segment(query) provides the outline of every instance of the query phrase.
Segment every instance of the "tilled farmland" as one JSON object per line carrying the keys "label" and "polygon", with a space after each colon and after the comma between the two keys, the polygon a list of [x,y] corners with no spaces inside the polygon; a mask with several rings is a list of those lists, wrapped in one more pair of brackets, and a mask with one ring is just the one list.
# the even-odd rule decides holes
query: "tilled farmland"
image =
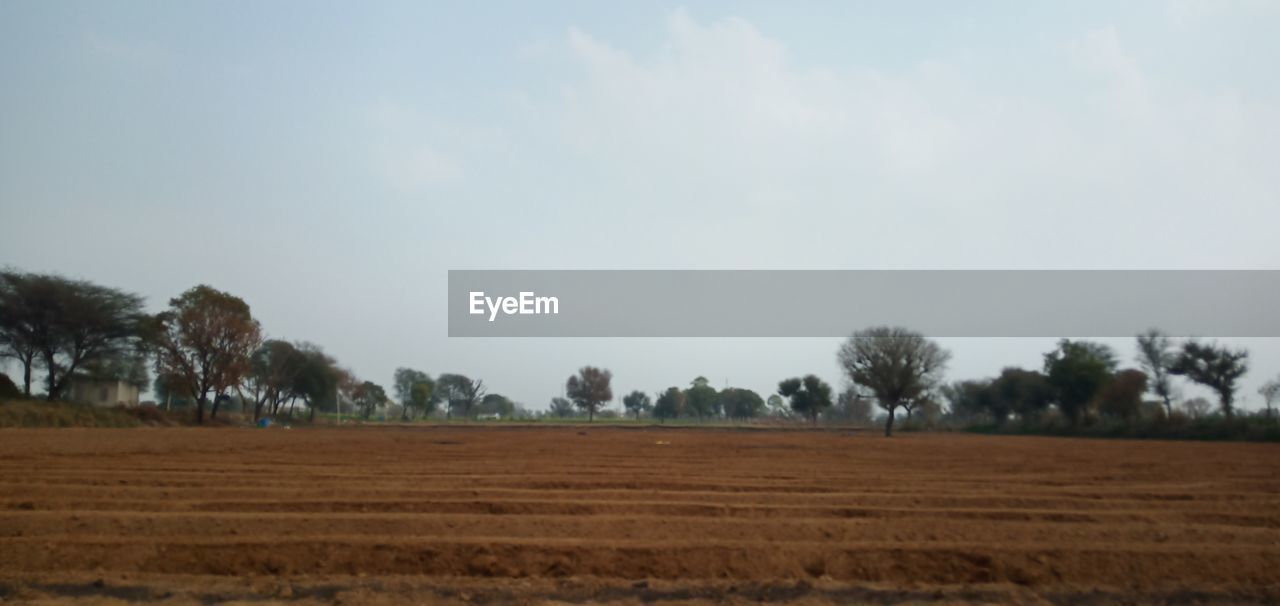
{"label": "tilled farmland", "polygon": [[1101,604],[1117,602],[1280,603],[1280,447],[1273,445],[1051,439],[920,434],[887,439],[857,432],[614,427],[453,426],[320,429],[193,428],[0,430],[0,598],[17,601],[201,603],[272,600],[305,603],[498,603],[607,602],[756,603],[761,601],[917,603],[991,602]]}

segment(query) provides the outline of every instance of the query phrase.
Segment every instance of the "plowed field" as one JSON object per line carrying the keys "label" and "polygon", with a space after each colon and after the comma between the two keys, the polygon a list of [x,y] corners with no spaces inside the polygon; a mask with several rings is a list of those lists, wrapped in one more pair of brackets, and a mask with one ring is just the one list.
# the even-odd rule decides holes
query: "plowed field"
{"label": "plowed field", "polygon": [[1121,601],[1201,603],[1280,603],[1280,447],[1272,445],[1110,441],[911,434],[888,439],[844,432],[628,428],[450,426],[269,430],[219,428],[0,430],[0,598],[19,601],[200,602],[271,600],[344,603],[506,602],[741,603],[794,600],[810,603],[983,601],[1100,604]]}

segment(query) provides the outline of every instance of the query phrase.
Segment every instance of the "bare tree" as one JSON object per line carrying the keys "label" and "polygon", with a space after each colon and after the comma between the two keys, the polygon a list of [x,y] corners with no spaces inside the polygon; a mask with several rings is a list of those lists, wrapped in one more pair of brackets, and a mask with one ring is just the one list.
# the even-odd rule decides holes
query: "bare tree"
{"label": "bare tree", "polygon": [[1259,388],[1258,393],[1263,397],[1265,404],[1268,418],[1274,418],[1273,403],[1280,398],[1280,376],[1265,383]]}
{"label": "bare tree", "polygon": [[1153,328],[1136,337],[1138,354],[1137,361],[1147,376],[1149,390],[1162,399],[1168,415],[1173,415],[1171,381],[1169,369],[1176,362],[1177,356],[1170,338],[1157,329]]}

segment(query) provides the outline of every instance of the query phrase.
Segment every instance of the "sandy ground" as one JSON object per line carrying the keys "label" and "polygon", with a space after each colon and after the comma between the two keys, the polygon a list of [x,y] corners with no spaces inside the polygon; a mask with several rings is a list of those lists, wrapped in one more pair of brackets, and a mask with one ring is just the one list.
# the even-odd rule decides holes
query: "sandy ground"
{"label": "sandy ground", "polygon": [[0,600],[38,603],[609,603],[1054,603],[1280,603],[1280,448],[1275,445],[1113,441],[911,434],[889,439],[845,432],[551,427],[466,427],[452,426],[269,430],[218,428],[0,430]]}

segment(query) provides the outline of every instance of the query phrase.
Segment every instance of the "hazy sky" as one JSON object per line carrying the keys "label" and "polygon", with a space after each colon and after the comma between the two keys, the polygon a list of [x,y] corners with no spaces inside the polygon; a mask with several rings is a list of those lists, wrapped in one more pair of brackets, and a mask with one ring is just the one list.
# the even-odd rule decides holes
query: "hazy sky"
{"label": "hazy sky", "polygon": [[[612,368],[617,392],[687,384],[696,374],[769,393],[784,377],[814,371],[839,386],[835,339],[539,339],[465,340],[446,337],[447,269],[882,268],[1277,268],[1280,264],[1280,36],[1280,3],[1266,1],[1062,2],[603,3],[33,2],[6,0],[0,11],[0,264],[79,277],[142,293],[156,310],[187,287],[204,282],[246,298],[271,337],[315,341],[362,377],[388,385],[396,366],[466,373],[530,407],[542,407],[581,364]],[[1037,366],[1053,339],[951,339],[953,378],[993,375],[1004,365]],[[1246,407],[1257,406],[1256,385],[1280,371],[1280,343],[1248,339],[1255,360],[1244,391]],[[1126,363],[1133,348],[1119,340]]]}

